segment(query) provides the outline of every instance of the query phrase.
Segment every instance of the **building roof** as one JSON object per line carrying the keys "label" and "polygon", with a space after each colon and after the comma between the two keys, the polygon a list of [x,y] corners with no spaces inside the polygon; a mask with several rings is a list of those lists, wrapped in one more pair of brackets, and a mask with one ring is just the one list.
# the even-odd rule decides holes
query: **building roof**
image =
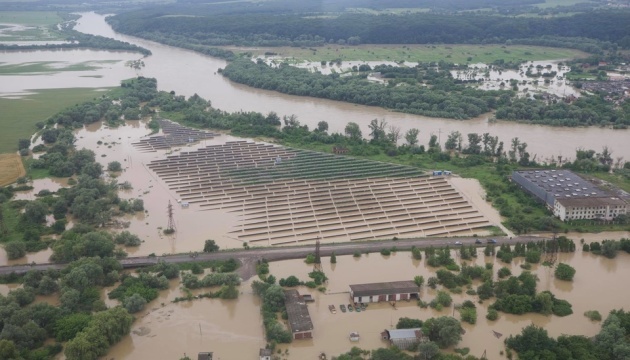
{"label": "building roof", "polygon": [[384,295],[404,293],[419,293],[419,287],[412,281],[397,281],[393,282],[374,283],[364,284],[359,284],[349,285],[353,296],[363,296]]}
{"label": "building roof", "polygon": [[266,348],[264,349],[260,349],[259,354],[260,357],[267,356],[272,356],[272,350],[270,349],[266,349]]}
{"label": "building roof", "polygon": [[306,303],[295,289],[285,290],[285,304],[288,316],[289,325],[292,333],[308,331],[313,330],[313,326]]}
{"label": "building roof", "polygon": [[588,197],[601,197],[609,195],[594,184],[582,178],[571,171],[567,170],[540,170],[519,170],[514,172],[522,176],[531,184],[554,196],[556,199],[563,198],[570,198],[577,197],[581,198]]}
{"label": "building roof", "polygon": [[213,358],[213,352],[202,352],[198,353],[198,360],[212,360]]}
{"label": "building roof", "polygon": [[413,328],[411,329],[398,329],[386,330],[387,333],[390,340],[411,339],[419,339],[422,335],[422,328]]}
{"label": "building roof", "polygon": [[628,205],[625,201],[619,198],[611,197],[589,197],[585,198],[559,198],[555,200],[566,208],[571,207],[596,207],[600,206],[621,205]]}

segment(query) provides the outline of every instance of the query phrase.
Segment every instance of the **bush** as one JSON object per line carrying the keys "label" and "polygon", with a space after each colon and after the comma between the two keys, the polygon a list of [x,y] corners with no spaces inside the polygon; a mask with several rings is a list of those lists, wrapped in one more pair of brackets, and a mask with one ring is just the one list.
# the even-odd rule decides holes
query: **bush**
{"label": "bush", "polygon": [[122,167],[120,163],[121,162],[115,161],[108,163],[107,168],[108,171],[117,172],[118,172],[122,171]]}
{"label": "bush", "polygon": [[124,231],[120,233],[116,235],[115,234],[114,241],[118,244],[122,244],[129,247],[133,247],[138,246],[142,243],[140,239],[137,235],[133,234],[128,231]]}
{"label": "bush", "polygon": [[506,267],[502,267],[498,272],[498,277],[502,279],[511,275],[511,270]]}
{"label": "bush", "polygon": [[561,280],[568,281],[572,281],[576,271],[574,268],[568,265],[563,263],[559,263],[554,273],[555,277]]}
{"label": "bush", "polygon": [[498,311],[494,309],[489,309],[487,315],[486,314],[486,319],[491,320],[489,321],[494,321],[498,319],[499,315]]}
{"label": "bush", "polygon": [[21,258],[25,256],[26,254],[26,246],[24,242],[13,241],[5,244],[5,250],[9,259],[11,260]]}
{"label": "bush", "polygon": [[572,308],[572,306],[568,301],[564,300],[554,299],[553,308],[553,314],[561,317],[570,315],[573,313]]}
{"label": "bush", "polygon": [[591,320],[594,321],[601,321],[602,319],[602,317],[600,313],[596,310],[590,310],[592,311],[587,311],[583,314]]}
{"label": "bush", "polygon": [[206,240],[204,245],[203,252],[208,253],[215,252],[219,250],[219,246],[216,244],[214,240]]}
{"label": "bush", "polygon": [[381,255],[385,256],[389,256],[391,253],[390,249],[389,249],[383,248],[385,249],[381,249],[380,254],[381,252]]}

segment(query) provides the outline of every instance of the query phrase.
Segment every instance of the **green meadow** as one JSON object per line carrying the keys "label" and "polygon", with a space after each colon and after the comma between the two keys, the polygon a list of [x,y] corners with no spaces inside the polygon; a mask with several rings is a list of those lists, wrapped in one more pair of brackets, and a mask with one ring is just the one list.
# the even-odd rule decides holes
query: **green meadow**
{"label": "green meadow", "polygon": [[99,96],[104,93],[98,89],[72,88],[67,89],[56,89],[38,90],[33,94],[23,96],[18,99],[0,98],[0,107],[2,110],[0,117],[0,153],[4,153],[17,151],[17,143],[19,138],[30,138],[32,134],[36,132],[35,123],[43,121],[65,108],[94,98]]}
{"label": "green meadow", "polygon": [[64,20],[56,12],[34,11],[15,12],[11,11],[0,11],[0,23],[5,23],[38,26],[45,26],[58,24]]}

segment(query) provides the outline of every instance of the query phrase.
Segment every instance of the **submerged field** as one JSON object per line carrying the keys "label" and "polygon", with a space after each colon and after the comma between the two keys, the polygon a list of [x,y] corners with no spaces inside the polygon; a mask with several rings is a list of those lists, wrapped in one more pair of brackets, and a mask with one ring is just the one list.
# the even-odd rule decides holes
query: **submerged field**
{"label": "submerged field", "polygon": [[0,153],[4,153],[17,151],[17,141],[21,138],[30,138],[32,134],[36,131],[35,124],[46,119],[65,108],[88,100],[98,96],[103,93],[98,89],[70,88],[68,89],[57,89],[39,90],[35,93],[26,95],[22,95],[18,98],[4,98],[0,97],[0,106],[2,113],[0,120]]}
{"label": "submerged field", "polygon": [[513,62],[566,59],[584,56],[587,55],[579,50],[534,46],[516,45],[512,46],[498,45],[369,45],[349,46],[331,45],[320,48],[304,48],[290,47],[247,49],[243,49],[251,52],[256,56],[263,56],[266,52],[275,53],[279,56],[304,61],[331,61],[337,59],[345,60],[384,61],[436,62],[442,60],[455,63],[490,63],[502,59],[506,62]]}
{"label": "submerged field", "polygon": [[15,64],[4,64],[0,63],[0,75],[34,74],[57,72],[64,71],[87,71],[96,70],[102,67],[102,65],[109,64],[114,64],[120,61],[116,60],[101,60],[99,61],[88,61],[77,63],[71,63],[56,61],[39,61]]}
{"label": "submerged field", "polygon": [[44,12],[40,11],[26,12],[14,12],[0,11],[0,24],[10,24],[13,26],[3,26],[0,30],[0,41],[40,41],[59,40],[63,39],[59,31],[53,30],[53,26],[62,22],[64,20],[55,12]]}

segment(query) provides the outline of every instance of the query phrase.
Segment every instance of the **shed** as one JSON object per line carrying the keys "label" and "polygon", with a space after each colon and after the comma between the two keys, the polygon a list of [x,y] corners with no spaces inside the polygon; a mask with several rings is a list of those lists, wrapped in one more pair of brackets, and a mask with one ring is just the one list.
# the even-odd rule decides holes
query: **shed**
{"label": "shed", "polygon": [[200,352],[199,354],[198,352],[198,356],[197,360],[212,360],[213,358],[213,352]]}
{"label": "shed", "polygon": [[399,329],[385,330],[381,333],[383,340],[389,341],[391,346],[396,346],[399,348],[404,350],[409,348],[422,341],[423,337],[422,328],[413,328],[411,329]]}
{"label": "shed", "polygon": [[288,316],[289,327],[294,339],[307,339],[312,338],[313,324],[305,301],[295,288],[290,290],[285,290],[285,304]]}
{"label": "shed", "polygon": [[354,303],[362,303],[386,301],[393,301],[419,299],[419,287],[412,281],[397,281],[393,282],[374,283],[350,285],[350,295]]}
{"label": "shed", "polygon": [[272,354],[272,350],[270,349],[266,349],[260,349],[259,354],[259,356],[260,360],[271,360]]}

